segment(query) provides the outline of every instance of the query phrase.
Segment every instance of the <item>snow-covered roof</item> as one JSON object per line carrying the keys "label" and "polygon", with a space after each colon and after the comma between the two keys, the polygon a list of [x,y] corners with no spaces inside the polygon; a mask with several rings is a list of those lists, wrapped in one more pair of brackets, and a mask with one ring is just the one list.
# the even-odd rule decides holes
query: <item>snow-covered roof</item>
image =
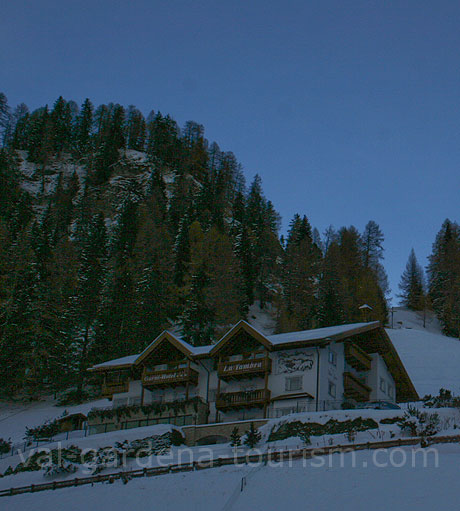
{"label": "snow-covered roof", "polygon": [[176,335],[175,336],[176,340],[178,341],[187,349],[194,355],[198,355],[207,354],[213,346],[211,345],[195,347]]}
{"label": "snow-covered roof", "polygon": [[[307,342],[305,343],[323,340],[332,339],[363,329],[369,330],[380,326],[380,322],[373,322],[371,323],[358,323],[308,330],[265,336],[249,325],[246,325],[253,331],[268,341],[272,346],[279,346],[285,344]],[[166,335],[179,344],[192,356],[201,356],[209,354],[212,349],[218,347],[225,339],[232,329],[217,344],[195,347],[190,344],[178,336],[168,331],[164,332],[154,341],[140,354],[128,356],[112,360],[93,366],[90,370],[102,370],[122,366],[129,366],[134,364],[143,359],[151,350],[153,345]],[[247,323],[242,320],[238,325]]]}
{"label": "snow-covered roof", "polygon": [[371,323],[359,323],[314,329],[266,336],[267,339],[274,345],[288,344],[294,342],[304,342],[320,340],[337,337],[354,331],[363,328],[368,327],[371,329],[380,326],[380,322],[373,322]]}
{"label": "snow-covered roof", "polygon": [[122,366],[128,366],[132,365],[139,356],[139,354],[131,355],[115,359],[98,364],[90,368],[92,370],[100,370],[109,369],[113,367]]}

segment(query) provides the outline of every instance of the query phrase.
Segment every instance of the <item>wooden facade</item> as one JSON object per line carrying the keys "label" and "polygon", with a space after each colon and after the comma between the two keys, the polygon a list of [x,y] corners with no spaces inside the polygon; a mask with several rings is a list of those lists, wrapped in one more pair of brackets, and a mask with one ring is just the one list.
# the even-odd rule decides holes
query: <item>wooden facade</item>
{"label": "wooden facade", "polygon": [[258,377],[264,376],[265,372],[271,372],[271,359],[263,358],[251,358],[235,361],[226,361],[218,363],[218,376],[220,379],[225,381],[233,379],[240,379]]}
{"label": "wooden facade", "polygon": [[270,402],[271,392],[267,388],[258,390],[235,392],[226,392],[218,394],[216,398],[216,408],[220,411],[224,412],[232,409],[255,408],[257,407],[262,408],[266,408]]}
{"label": "wooden facade", "polygon": [[158,388],[173,387],[191,385],[197,385],[199,375],[197,371],[188,366],[179,368],[163,370],[152,370],[144,369],[142,376],[142,382],[143,386],[149,389],[152,388]]}
{"label": "wooden facade", "polygon": [[350,398],[355,400],[359,402],[364,402],[369,401],[370,394],[371,388],[364,383],[358,378],[350,372],[345,372],[343,376],[344,378],[344,393],[346,398]]}
{"label": "wooden facade", "polygon": [[371,367],[372,357],[360,348],[354,343],[346,343],[345,346],[345,359],[348,364],[356,370],[362,372],[370,371]]}

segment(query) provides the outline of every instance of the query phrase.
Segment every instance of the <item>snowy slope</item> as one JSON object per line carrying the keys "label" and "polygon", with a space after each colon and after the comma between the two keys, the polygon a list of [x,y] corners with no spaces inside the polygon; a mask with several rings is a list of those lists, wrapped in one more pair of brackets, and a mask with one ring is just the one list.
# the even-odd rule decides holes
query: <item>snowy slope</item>
{"label": "snowy slope", "polygon": [[438,321],[432,314],[428,314],[425,329],[423,325],[423,314],[401,308],[396,308],[394,313],[393,324],[395,328],[389,328],[387,331],[401,358],[421,398],[427,394],[437,395],[441,387],[450,390],[456,395],[460,395],[460,340],[448,337],[442,335]]}
{"label": "snowy slope", "polygon": [[[111,511],[124,511],[132,508],[138,511],[210,511],[221,510],[252,511],[257,510],[270,511],[304,509],[323,511],[338,509],[345,511],[365,510],[372,506],[373,511],[405,511],[409,510],[426,511],[440,510],[453,511],[458,509],[458,461],[460,454],[460,445],[449,444],[439,446],[438,468],[435,468],[435,457],[428,458],[427,468],[418,457],[413,467],[411,462],[413,450],[409,448],[399,449],[395,452],[365,451],[344,455],[343,464],[339,454],[325,459],[321,465],[320,459],[293,462],[292,466],[251,468],[247,466],[239,467],[232,466],[200,471],[133,480],[124,485],[118,480],[113,485],[101,484],[4,498],[0,504],[10,511],[29,509],[39,510],[54,509],[70,511],[84,510],[96,510],[110,506]],[[408,461],[403,467],[391,466],[390,459],[399,464],[405,455]],[[247,478],[247,486],[240,492],[242,476]],[[234,505],[226,506],[230,500]]]}
{"label": "snowy slope", "polygon": [[92,407],[106,407],[111,405],[111,401],[104,399],[90,402],[75,406],[58,407],[54,405],[53,400],[49,399],[44,401],[27,404],[21,403],[14,403],[0,402],[0,438],[11,439],[13,443],[22,441],[24,438],[26,427],[34,427],[43,424],[45,421],[54,419],[62,415],[65,409],[70,414],[80,412],[87,414]]}

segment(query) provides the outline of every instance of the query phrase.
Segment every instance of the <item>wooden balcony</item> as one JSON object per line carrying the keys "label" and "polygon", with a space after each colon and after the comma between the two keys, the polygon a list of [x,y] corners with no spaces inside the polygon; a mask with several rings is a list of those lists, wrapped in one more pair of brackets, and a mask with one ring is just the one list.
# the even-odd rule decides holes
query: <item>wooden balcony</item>
{"label": "wooden balcony", "polygon": [[103,397],[112,398],[113,394],[123,393],[129,391],[129,380],[122,382],[110,383],[104,383],[102,387],[102,395]]}
{"label": "wooden balcony", "polygon": [[355,344],[350,343],[345,345],[345,359],[348,364],[352,367],[358,371],[362,372],[369,371],[371,368],[372,357],[365,352]]}
{"label": "wooden balcony", "polygon": [[359,402],[363,402],[368,401],[370,396],[371,388],[366,385],[355,376],[352,373],[346,372],[344,374],[344,391],[345,397],[354,399]]}
{"label": "wooden balcony", "polygon": [[226,381],[227,380],[249,378],[259,376],[263,376],[266,372],[270,372],[272,363],[270,358],[264,358],[254,358],[243,360],[222,362],[218,364],[218,377],[222,380]]}
{"label": "wooden balcony", "polygon": [[216,399],[216,407],[218,410],[225,411],[233,409],[237,409],[259,407],[263,407],[269,404],[271,394],[269,390],[261,389],[260,390],[237,392],[220,393]]}
{"label": "wooden balcony", "polygon": [[192,385],[197,385],[199,375],[197,371],[189,367],[180,368],[155,371],[149,370],[145,370],[142,376],[142,383],[144,387],[151,388],[161,388]]}

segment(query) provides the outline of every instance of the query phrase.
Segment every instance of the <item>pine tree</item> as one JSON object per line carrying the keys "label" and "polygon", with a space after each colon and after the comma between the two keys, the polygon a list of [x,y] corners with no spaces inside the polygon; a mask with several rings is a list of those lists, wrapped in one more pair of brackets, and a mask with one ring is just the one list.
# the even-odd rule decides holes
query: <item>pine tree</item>
{"label": "pine tree", "polygon": [[56,102],[50,115],[52,146],[53,144],[52,151],[58,158],[64,152],[69,151],[71,145],[72,125],[72,112],[69,103],[64,100],[61,95]]}
{"label": "pine tree", "polygon": [[286,331],[304,330],[316,326],[317,306],[317,287],[319,275],[321,256],[320,249],[313,243],[311,227],[306,217],[301,218],[297,213],[291,222],[286,242],[286,246],[283,261],[282,283],[283,287],[283,299],[281,311],[278,320],[278,328],[279,332]]}
{"label": "pine tree", "polygon": [[433,308],[443,328],[443,332],[447,335],[460,338],[460,229],[457,224],[447,219],[443,224],[441,229],[436,237],[432,253],[429,258],[428,274],[429,278],[429,293]]}
{"label": "pine tree", "polygon": [[255,428],[254,423],[251,422],[250,429],[246,432],[246,436],[244,442],[245,446],[246,445],[251,449],[253,449],[260,441],[262,437],[261,433]]}
{"label": "pine tree", "polygon": [[72,353],[74,361],[74,372],[81,382],[85,377],[85,371],[90,362],[88,358],[94,339],[95,328],[101,305],[102,293],[105,280],[107,253],[107,234],[103,215],[99,213],[92,218],[83,242],[77,278],[76,291],[71,301],[69,313],[69,321],[71,325]]}
{"label": "pine tree", "polygon": [[238,427],[236,426],[235,426],[232,431],[230,436],[231,440],[230,444],[235,450],[239,447],[241,446],[241,436],[239,433]]}
{"label": "pine tree", "polygon": [[93,113],[94,109],[90,100],[87,97],[82,105],[80,113],[77,117],[75,122],[73,138],[74,138],[74,144],[78,155],[81,157],[85,155],[90,151],[91,145],[93,125]]}
{"label": "pine tree", "polygon": [[329,245],[322,263],[321,277],[319,282],[318,303],[318,327],[325,327],[344,323],[346,318],[344,289],[343,291],[340,269],[341,264],[340,257],[340,248],[337,242],[333,241]]}
{"label": "pine tree", "polygon": [[389,293],[388,277],[382,264],[384,249],[383,247],[384,237],[383,233],[377,223],[372,220],[367,223],[362,237],[363,257],[364,268],[369,268],[374,271],[384,295]]}
{"label": "pine tree", "polygon": [[4,93],[0,92],[0,143],[3,147],[5,145],[9,132],[11,117],[10,109],[8,105],[7,97]]}
{"label": "pine tree", "polygon": [[399,287],[402,293],[398,296],[401,298],[401,304],[410,309],[418,311],[423,310],[424,306],[424,279],[423,270],[417,261],[414,249],[412,249],[410,253],[406,267],[402,275]]}

